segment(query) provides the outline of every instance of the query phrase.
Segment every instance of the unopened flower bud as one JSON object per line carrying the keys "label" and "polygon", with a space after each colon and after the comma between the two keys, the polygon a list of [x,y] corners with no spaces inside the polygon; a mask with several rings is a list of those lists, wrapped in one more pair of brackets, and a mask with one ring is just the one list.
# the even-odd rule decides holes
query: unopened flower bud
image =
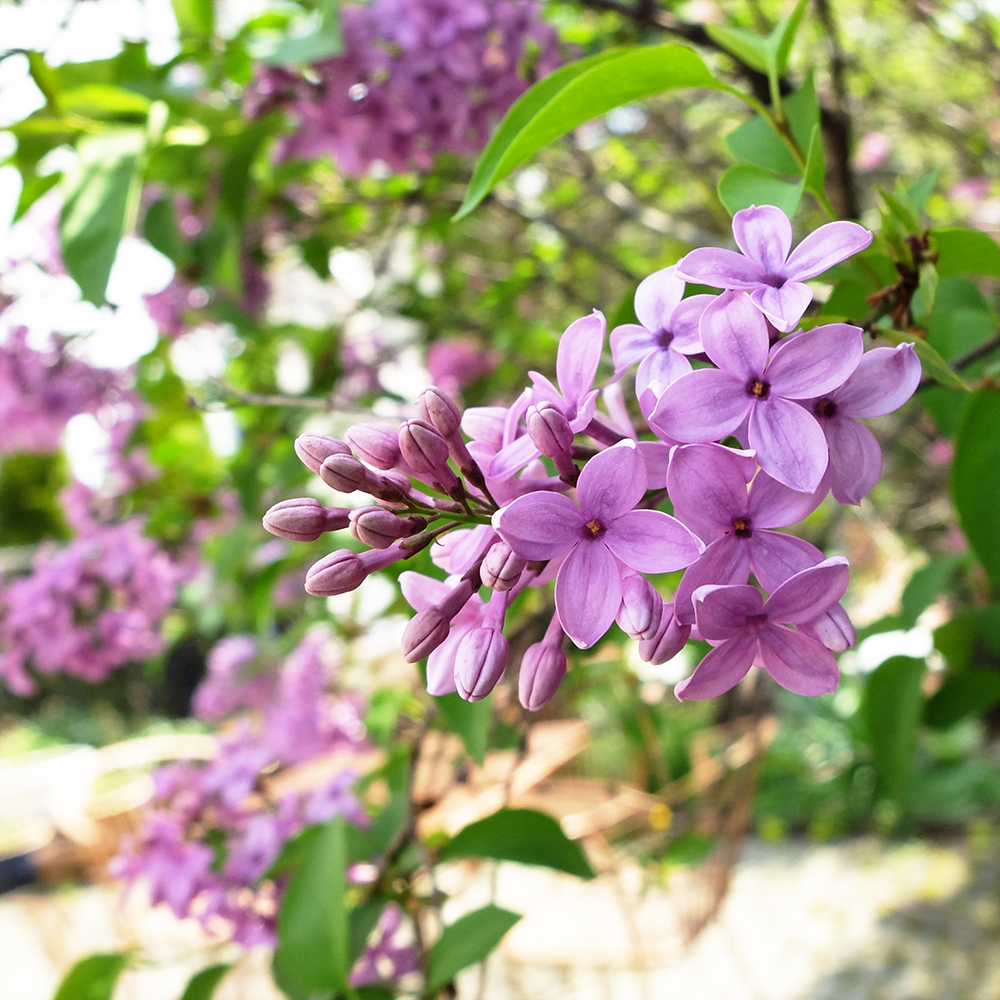
{"label": "unopened flower bud", "polygon": [[638,574],[630,574],[622,580],[622,602],[616,620],[620,628],[633,639],[652,639],[657,633],[660,623],[664,601],[645,576]]}
{"label": "unopened flower bud", "polygon": [[691,625],[680,625],[674,616],[672,603],[663,603],[660,623],[655,635],[651,638],[639,642],[639,655],[642,660],[654,665],[659,665],[665,663],[674,657],[686,643],[691,631]]}
{"label": "unopened flower bud", "polygon": [[527,564],[527,560],[515,554],[505,541],[499,540],[492,545],[484,558],[481,569],[481,579],[484,584],[496,591],[509,591],[517,584],[523,570]]}
{"label": "unopened flower bud", "polygon": [[348,526],[351,511],[347,509],[327,508],[314,498],[302,498],[285,500],[271,507],[263,517],[263,527],[274,535],[295,541],[312,542],[328,531],[339,530]]}
{"label": "unopened flower bud", "polygon": [[378,505],[369,505],[352,510],[349,516],[351,533],[360,541],[377,549],[385,549],[398,539],[408,537],[424,529],[427,525],[426,519],[413,516],[401,517]]}
{"label": "unopened flower bud", "polygon": [[367,484],[369,473],[364,464],[351,454],[338,454],[331,455],[323,461],[318,470],[321,479],[330,487],[340,492],[349,493],[365,489]]}
{"label": "unopened flower bud", "polygon": [[305,589],[308,593],[318,596],[334,596],[355,590],[364,580],[368,573],[359,555],[349,550],[338,550],[318,561],[306,572]]}
{"label": "unopened flower bud", "polygon": [[559,628],[559,642],[544,640],[529,647],[523,656],[519,671],[518,686],[519,699],[523,707],[530,711],[538,711],[546,706],[555,694],[566,673],[568,660],[562,650],[562,632]]}
{"label": "unopened flower bud", "polygon": [[294,441],[294,450],[300,459],[314,474],[318,474],[321,466],[325,459],[334,454],[350,455],[350,449],[346,443],[338,439],[322,435],[312,434],[302,434]]}
{"label": "unopened flower bud", "polygon": [[361,423],[352,426],[345,435],[349,444],[362,460],[381,470],[388,470],[396,467],[401,457],[397,431],[384,425],[369,423]]}
{"label": "unopened flower bud", "polygon": [[398,438],[400,450],[403,457],[413,470],[419,474],[436,474],[447,462],[449,455],[447,442],[439,432],[428,422],[416,419],[405,422],[400,429]]}
{"label": "unopened flower bud", "polygon": [[459,696],[471,702],[480,701],[490,694],[503,675],[509,654],[508,641],[498,629],[487,627],[472,629],[463,639],[456,654],[455,679]]}
{"label": "unopened flower bud", "polygon": [[447,393],[437,387],[433,386],[425,390],[417,399],[417,411],[422,420],[432,425],[444,438],[449,439],[461,429],[462,414],[455,403]]}
{"label": "unopened flower bud", "polygon": [[437,607],[430,607],[420,612],[412,618],[405,628],[401,641],[401,648],[405,662],[416,662],[430,654],[447,639],[450,628],[450,619]]}
{"label": "unopened flower bud", "polygon": [[529,435],[541,454],[552,458],[566,453],[572,444],[574,435],[564,414],[554,403],[544,401],[528,408],[525,418]]}
{"label": "unopened flower bud", "polygon": [[833,653],[839,654],[853,647],[857,642],[857,632],[842,606],[836,604],[822,616],[807,623],[799,625],[799,629],[822,643]]}

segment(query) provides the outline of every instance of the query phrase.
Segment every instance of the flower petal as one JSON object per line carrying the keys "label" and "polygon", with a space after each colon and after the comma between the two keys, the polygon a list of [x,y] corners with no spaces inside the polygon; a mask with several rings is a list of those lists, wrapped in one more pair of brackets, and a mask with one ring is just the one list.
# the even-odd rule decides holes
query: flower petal
{"label": "flower petal", "polygon": [[526,494],[514,500],[493,516],[493,527],[518,555],[530,560],[549,559],[561,554],[583,539],[586,520],[577,506],[568,498],[560,494],[544,491],[539,491]]}
{"label": "flower petal", "polygon": [[839,670],[833,654],[820,642],[803,633],[779,626],[769,625],[759,630],[759,655],[761,664],[781,686],[798,694],[815,696],[835,691],[839,678]]}
{"label": "flower petal", "polygon": [[635,311],[640,323],[650,331],[658,332],[672,329],[671,317],[682,298],[685,286],[684,280],[675,275],[675,268],[670,266],[651,274],[640,283],[635,294]]}
{"label": "flower petal", "polygon": [[583,317],[571,323],[561,337],[557,353],[556,374],[559,388],[567,400],[579,402],[591,391],[603,349],[606,324],[603,314],[596,310],[591,315]]}
{"label": "flower petal", "polygon": [[835,400],[838,413],[849,417],[874,417],[890,413],[908,400],[918,386],[922,373],[921,365],[912,344],[902,344],[894,348],[877,348],[864,354],[855,371],[836,394]]}
{"label": "flower petal", "polygon": [[862,329],[846,324],[831,324],[795,334],[779,342],[772,351],[765,376],[771,387],[771,391],[787,398],[806,399],[824,395],[844,383],[856,369],[864,353]]}
{"label": "flower petal", "polygon": [[759,591],[754,586],[743,585],[708,585],[698,588],[693,596],[697,627],[702,637],[707,640],[723,640],[731,638],[750,627],[750,619],[763,614],[764,602]]}
{"label": "flower petal", "polygon": [[821,642],[834,653],[841,653],[857,644],[857,631],[841,605],[837,603],[826,613],[818,618],[798,626],[799,630]]}
{"label": "flower petal", "polygon": [[639,396],[649,386],[657,382],[664,388],[683,375],[692,371],[692,367],[686,356],[671,348],[658,348],[646,356],[642,361],[636,374],[635,382],[636,392]]}
{"label": "flower petal", "polygon": [[803,408],[788,400],[773,395],[766,400],[758,401],[752,410],[749,428],[749,446],[755,450],[761,467],[776,480],[793,489],[811,493],[818,488],[826,470],[828,459],[826,439],[815,417]]}
{"label": "flower petal", "polygon": [[744,632],[712,649],[697,666],[693,674],[675,687],[675,695],[680,700],[701,700],[719,696],[737,685],[752,666],[758,643],[755,634]]}
{"label": "flower petal", "polygon": [[756,458],[716,444],[693,444],[676,447],[671,453],[666,483],[676,516],[708,542],[734,529],[734,520],[747,515],[749,506],[747,487],[756,470]]}
{"label": "flower petal", "polygon": [[705,309],[717,296],[707,294],[699,294],[683,299],[674,311],[671,319],[670,332],[674,335],[670,347],[684,354],[697,354],[703,351],[700,335],[700,322]]}
{"label": "flower petal", "polygon": [[791,489],[762,471],[754,479],[749,492],[748,512],[754,529],[784,527],[801,521],[815,510],[824,499],[829,488],[825,481],[813,493],[806,493]]}
{"label": "flower petal", "polygon": [[700,333],[704,351],[718,367],[737,376],[745,383],[760,377],[766,368],[768,353],[768,336],[766,323],[745,293],[731,291],[722,294],[706,307],[700,323]]}
{"label": "flower petal", "polygon": [[412,571],[401,572],[398,579],[404,598],[416,612],[420,612],[438,603],[445,598],[452,588],[444,581]]}
{"label": "flower petal", "polygon": [[693,593],[703,586],[743,585],[748,581],[750,570],[749,547],[745,540],[732,535],[727,535],[712,542],[698,560],[689,566],[681,580],[674,595],[675,616],[683,624],[693,624],[695,620]]}
{"label": "flower petal", "polygon": [[785,262],[792,244],[792,227],[787,215],[776,206],[762,205],[740,210],[734,215],[732,228],[735,240],[743,254],[757,264],[766,275],[784,276]]}
{"label": "flower petal", "polygon": [[808,285],[792,281],[787,281],[779,288],[768,286],[759,286],[750,294],[753,303],[779,331],[786,333],[794,329],[812,300],[813,294]]}
{"label": "flower petal", "polygon": [[704,549],[703,544],[691,530],[674,517],[657,510],[638,509],[629,511],[613,520],[601,538],[616,557],[627,566],[643,573],[671,572],[688,566],[698,559]]}
{"label": "flower petal", "polygon": [[823,561],[824,555],[820,550],[801,538],[775,531],[755,530],[748,542],[747,548],[751,567],[759,583],[768,593],[772,593],[782,584],[792,576]]}
{"label": "flower petal", "polygon": [[874,487],[880,476],[882,468],[882,453],[878,442],[870,430],[851,418],[839,415],[824,419],[821,424],[828,442],[832,475],[831,483],[833,495],[838,502],[848,504],[858,504]]}
{"label": "flower petal", "polygon": [[649,329],[636,324],[625,324],[615,328],[610,334],[610,341],[615,367],[614,379],[618,379],[630,366],[642,360],[649,354],[659,348],[659,340]]}
{"label": "flower petal", "polygon": [[457,653],[463,639],[475,626],[471,624],[452,626],[447,639],[428,656],[426,668],[428,693],[435,697],[453,693],[458,689],[455,680],[455,664]]}
{"label": "flower petal", "polygon": [[644,459],[647,469],[647,490],[662,490],[665,486],[672,445],[661,441],[639,441],[637,446]]}
{"label": "flower petal", "polygon": [[732,432],[742,421],[752,406],[752,400],[743,379],[724,371],[705,368],[684,375],[665,388],[647,422],[654,431],[676,441],[695,442],[717,441]]}
{"label": "flower petal", "polygon": [[686,280],[724,289],[752,289],[760,285],[765,276],[763,271],[752,261],[740,254],[729,250],[706,247],[693,250],[678,262],[675,268],[675,273]]}
{"label": "flower petal", "polygon": [[836,221],[824,225],[803,239],[787,259],[785,266],[785,275],[789,280],[803,281],[818,275],[870,245],[874,235],[856,222]]}
{"label": "flower petal", "polygon": [[791,624],[808,622],[825,613],[844,596],[849,580],[849,564],[844,557],[832,557],[794,575],[776,588],[764,606],[764,611],[770,621]]}
{"label": "flower petal", "polygon": [[492,460],[487,474],[490,479],[508,479],[530,462],[537,458],[540,453],[529,435],[526,434],[500,449]]}
{"label": "flower petal", "polygon": [[614,620],[621,602],[621,579],[618,565],[607,546],[597,539],[578,544],[565,559],[556,577],[555,602],[561,626],[573,642],[580,648],[589,648],[603,636]]}
{"label": "flower petal", "polygon": [[577,487],[577,496],[584,519],[583,523],[596,519],[607,529],[615,518],[633,509],[645,493],[648,480],[648,475],[643,458],[635,443],[626,439],[599,453],[587,463],[580,475]]}

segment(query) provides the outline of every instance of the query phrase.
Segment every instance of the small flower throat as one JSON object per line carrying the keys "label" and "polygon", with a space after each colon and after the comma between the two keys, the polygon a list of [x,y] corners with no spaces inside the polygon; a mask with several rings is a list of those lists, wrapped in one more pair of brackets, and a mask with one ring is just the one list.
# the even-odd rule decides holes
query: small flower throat
{"label": "small flower throat", "polygon": [[823,397],[816,402],[815,407],[815,412],[817,416],[831,418],[835,416],[837,411],[836,403],[831,399],[827,397]]}
{"label": "small flower throat", "polygon": [[747,538],[752,536],[752,530],[749,521],[743,518],[738,518],[733,521],[734,527],[734,534],[738,537]]}
{"label": "small flower throat", "polygon": [[590,532],[591,537],[596,537],[603,529],[603,525],[596,519],[594,519],[585,524],[585,529]]}
{"label": "small flower throat", "polygon": [[749,389],[749,394],[758,399],[764,400],[768,398],[770,387],[769,383],[755,379],[750,382]]}

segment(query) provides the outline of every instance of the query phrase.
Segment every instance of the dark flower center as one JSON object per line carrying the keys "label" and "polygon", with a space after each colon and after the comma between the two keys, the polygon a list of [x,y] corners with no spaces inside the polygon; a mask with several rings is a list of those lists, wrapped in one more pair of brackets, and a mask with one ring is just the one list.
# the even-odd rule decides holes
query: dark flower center
{"label": "dark flower center", "polygon": [[584,527],[589,533],[591,538],[596,537],[600,532],[604,530],[604,526],[595,518],[587,523]]}
{"label": "dark flower center", "polygon": [[665,349],[669,347],[675,335],[668,329],[659,330],[657,337],[657,341],[660,347]]}
{"label": "dark flower center", "polygon": [[751,396],[764,401],[768,398],[770,387],[769,383],[757,379],[753,379],[748,386],[748,391]]}
{"label": "dark flower center", "polygon": [[816,402],[814,411],[817,416],[822,417],[831,418],[835,416],[837,412],[837,406],[834,400],[828,397],[823,397]]}
{"label": "dark flower center", "polygon": [[763,279],[763,283],[771,287],[778,289],[782,288],[786,281],[786,278],[782,276],[770,275],[766,275]]}
{"label": "dark flower center", "polygon": [[759,626],[765,624],[768,620],[767,614],[762,613],[760,614],[752,615],[748,616],[747,623],[751,626]]}
{"label": "dark flower center", "polygon": [[748,538],[752,536],[752,531],[749,519],[745,518],[736,518],[733,523],[734,527],[734,532],[737,537]]}

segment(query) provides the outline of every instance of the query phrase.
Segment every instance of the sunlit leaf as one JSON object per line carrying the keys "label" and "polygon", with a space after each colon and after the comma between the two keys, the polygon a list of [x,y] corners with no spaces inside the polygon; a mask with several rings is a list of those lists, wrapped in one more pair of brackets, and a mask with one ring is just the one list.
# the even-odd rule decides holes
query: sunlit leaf
{"label": "sunlit leaf", "polygon": [[509,930],[521,919],[520,915],[493,905],[489,905],[464,916],[445,929],[431,950],[427,974],[426,992],[432,994],[451,981],[463,969],[486,958],[496,947]]}

